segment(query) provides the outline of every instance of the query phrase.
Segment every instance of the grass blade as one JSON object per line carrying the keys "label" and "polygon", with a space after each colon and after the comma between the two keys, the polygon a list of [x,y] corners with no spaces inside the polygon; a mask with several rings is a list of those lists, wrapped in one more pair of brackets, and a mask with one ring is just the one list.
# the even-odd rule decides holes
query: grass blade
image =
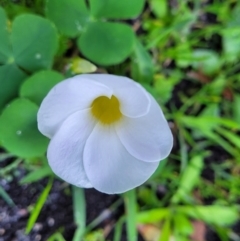
{"label": "grass blade", "polygon": [[41,194],[34,208],[31,213],[30,217],[29,217],[26,229],[26,234],[29,234],[33,227],[37,219],[44,204],[48,196],[52,186],[53,182],[53,178],[50,178],[47,185]]}
{"label": "grass blade", "polygon": [[9,206],[14,206],[15,205],[13,201],[6,191],[0,186],[0,197],[2,197]]}
{"label": "grass blade", "polygon": [[43,167],[42,167],[36,170],[31,172],[28,174],[22,179],[21,178],[20,184],[24,184],[31,183],[38,181],[43,178],[47,176],[49,176],[53,174],[52,171],[49,166],[45,166]]}
{"label": "grass blade", "polygon": [[121,239],[122,231],[122,227],[125,220],[123,216],[122,218],[119,219],[115,226],[114,232],[114,236],[113,241],[120,241]]}
{"label": "grass blade", "polygon": [[56,232],[58,233],[55,233],[48,238],[47,241],[66,241],[60,232]]}

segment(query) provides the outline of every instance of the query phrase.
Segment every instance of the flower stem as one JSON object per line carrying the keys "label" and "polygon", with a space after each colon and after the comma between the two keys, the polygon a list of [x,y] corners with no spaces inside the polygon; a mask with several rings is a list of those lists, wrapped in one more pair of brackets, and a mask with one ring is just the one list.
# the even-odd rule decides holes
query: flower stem
{"label": "flower stem", "polygon": [[126,213],[126,223],[127,231],[128,241],[137,241],[137,237],[136,218],[136,193],[135,189],[134,189],[124,193],[124,197]]}
{"label": "flower stem", "polygon": [[77,241],[82,240],[83,237],[85,232],[86,222],[86,206],[84,190],[81,188],[80,188],[73,186],[73,200],[74,218],[76,225],[77,223],[77,228],[74,235],[73,240],[73,241]]}

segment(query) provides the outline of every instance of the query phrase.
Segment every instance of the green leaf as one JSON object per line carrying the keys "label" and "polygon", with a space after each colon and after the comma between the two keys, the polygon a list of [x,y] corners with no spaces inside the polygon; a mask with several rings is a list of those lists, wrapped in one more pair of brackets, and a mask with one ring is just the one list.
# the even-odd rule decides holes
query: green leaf
{"label": "green leaf", "polygon": [[191,159],[187,167],[184,171],[180,181],[179,187],[178,189],[172,198],[172,202],[175,203],[177,203],[181,201],[186,199],[187,195],[190,195],[190,193],[195,186],[196,184],[199,180],[201,172],[203,168],[203,160],[202,156],[198,155],[200,156],[196,156]]}
{"label": "green leaf", "polygon": [[189,218],[184,215],[180,213],[177,213],[173,215],[174,229],[174,231],[178,233],[178,234],[182,234],[188,236],[192,234],[193,232],[193,227],[189,219]]}
{"label": "green leaf", "polygon": [[230,225],[234,224],[238,219],[238,212],[236,208],[234,207],[221,206],[215,205],[211,205],[213,206],[192,206],[194,207],[189,206],[183,207],[179,207],[178,210],[182,213],[191,217],[192,218],[201,220],[209,224],[217,225],[221,226]]}
{"label": "green leaf", "polygon": [[210,95],[221,96],[227,84],[226,77],[221,75],[218,75],[220,76],[216,76],[218,77],[216,78],[211,82],[207,84],[209,85],[206,85],[206,89],[208,94]]}
{"label": "green leaf", "polygon": [[155,206],[159,205],[159,200],[156,196],[155,192],[153,192],[153,190],[145,186],[142,186],[138,188],[138,199],[145,204],[151,206],[149,205]]}
{"label": "green leaf", "polygon": [[155,78],[153,85],[155,91],[157,95],[157,98],[159,98],[159,102],[163,104],[164,104],[171,98],[174,86],[182,79],[178,76],[180,75],[173,75],[168,77],[158,74],[160,75],[156,75]]}
{"label": "green leaf", "polygon": [[47,241],[66,241],[60,232],[57,232],[55,233],[48,238]]}
{"label": "green leaf", "polygon": [[234,28],[230,28],[224,29],[222,34],[223,40],[223,44],[224,56],[227,61],[232,62],[237,61],[240,56],[240,44],[239,46],[240,38],[240,31],[239,27],[232,27]]}
{"label": "green leaf", "polygon": [[85,26],[89,19],[89,14],[84,0],[48,0],[46,3],[46,14],[48,18],[54,22],[59,30],[64,34],[70,37],[75,37],[81,32],[82,32]]}
{"label": "green leaf", "polygon": [[0,64],[6,63],[11,53],[11,51],[9,39],[9,35],[7,25],[7,17],[5,12],[3,8],[0,7],[0,40],[1,38],[0,45]]}
{"label": "green leaf", "polygon": [[145,0],[130,0],[132,1],[126,0],[117,1],[115,0],[90,0],[90,7],[92,15],[97,18],[105,17],[106,18],[112,18],[123,19],[134,18],[138,16],[142,11],[144,6]]}
{"label": "green leaf", "polygon": [[228,139],[228,142],[233,144],[237,147],[236,148],[240,149],[240,139],[239,134],[235,133],[232,132],[232,131],[219,127],[215,129],[218,131],[217,132],[221,134],[227,141]]}
{"label": "green leaf", "polygon": [[[9,3],[8,5],[4,6],[4,8],[8,15],[8,19],[11,21],[17,16],[22,14],[34,12],[40,12],[35,9],[31,8],[30,8],[21,4],[20,2],[20,4],[16,4],[12,2],[7,0]],[[0,1],[4,1],[6,0],[2,0]]]}
{"label": "green leaf", "polygon": [[19,88],[24,79],[28,76],[14,64],[7,64],[9,65],[0,66],[0,87],[1,85],[0,92],[0,111],[12,98],[16,97]]}
{"label": "green leaf", "polygon": [[45,70],[38,72],[33,75],[24,81],[24,82],[21,87],[20,92],[20,97],[24,97],[29,99],[38,105],[40,105],[43,99],[52,88],[64,78],[60,73],[54,71],[48,70]]}
{"label": "green leaf", "polygon": [[31,183],[41,180],[41,179],[51,175],[53,174],[51,168],[48,166],[44,166],[36,170],[31,172],[25,176],[21,179],[20,184],[24,184]]}
{"label": "green leaf", "polygon": [[184,43],[179,43],[174,49],[170,49],[168,52],[172,55],[169,55],[174,57],[176,61],[178,67],[183,68],[185,68],[192,64],[192,63],[194,60],[194,58],[191,47],[189,42],[182,42]]}
{"label": "green leaf", "polygon": [[198,13],[198,12],[191,11],[190,9],[185,9],[184,12],[184,14],[176,14],[176,16],[177,17],[173,18],[172,30],[170,31],[174,31],[175,35],[179,37],[179,35],[183,36],[184,35],[189,35],[190,32],[192,27],[197,20],[199,14]]}
{"label": "green leaf", "polygon": [[190,128],[194,128],[207,129],[205,130],[211,129],[215,126],[218,125],[222,125],[227,128],[230,128],[239,130],[240,128],[238,123],[229,119],[224,118],[220,118],[211,116],[196,117],[188,116],[182,116],[180,120],[182,123]]}
{"label": "green leaf", "polygon": [[12,102],[4,109],[2,114],[0,118],[0,140],[3,147],[13,154],[24,158],[40,156],[44,154],[47,148],[48,143],[48,139],[39,132],[37,128],[37,122],[36,118],[37,116],[38,106],[32,102],[26,99],[17,99]]}
{"label": "green leaf", "polygon": [[240,103],[240,94],[235,93],[234,98],[233,105],[232,103],[233,113],[233,120],[239,123],[240,123],[240,107],[239,109]]}
{"label": "green leaf", "polygon": [[230,129],[239,130],[239,124],[229,119],[220,118],[216,117],[204,117],[206,116],[195,118],[197,117],[183,116],[181,118],[181,122],[188,127],[201,132],[205,137],[215,142],[219,145],[221,146],[232,155],[234,155],[236,159],[237,158],[239,157],[239,152],[238,148],[234,148],[230,145],[228,141],[227,141],[223,138],[217,133],[215,132],[216,128],[219,132],[219,129],[217,129],[220,125]]}
{"label": "green leaf", "polygon": [[26,234],[29,234],[35,223],[45,202],[46,202],[47,198],[52,187],[53,182],[53,178],[50,178],[47,185],[41,194],[34,208],[31,213],[30,217],[29,217],[26,229]]}
{"label": "green leaf", "polygon": [[209,74],[213,74],[215,73],[220,69],[221,65],[220,59],[218,55],[213,51],[202,49],[198,49],[193,52],[193,58],[196,60],[191,62],[194,68],[199,69],[204,73]]}
{"label": "green leaf", "polygon": [[148,211],[144,211],[137,214],[137,219],[138,223],[154,223],[159,222],[163,220],[168,217],[170,213],[168,208],[159,208],[157,209],[153,209]]}
{"label": "green leaf", "polygon": [[[106,233],[105,235],[104,229],[96,229],[98,230],[94,230],[84,236],[84,239],[80,239],[74,240],[72,241],[81,241],[79,240],[84,241],[103,241],[107,240],[105,239]],[[127,240],[130,241],[132,240]]]}
{"label": "green leaf", "polygon": [[137,38],[135,38],[134,51],[134,53],[132,59],[132,76],[136,81],[144,83],[151,83],[153,79],[154,69],[153,61],[152,60],[151,56],[144,47],[141,43]]}
{"label": "green leaf", "polygon": [[[240,18],[239,14],[240,10],[240,3],[238,2],[236,2],[236,4],[232,10],[230,15],[229,13],[226,17],[228,18],[226,22],[227,27],[236,27],[238,28],[240,24]],[[222,3],[221,6],[222,8]],[[218,10],[219,12],[219,9]]]}
{"label": "green leaf", "polygon": [[110,65],[117,64],[125,60],[130,54],[132,50],[134,41],[134,34],[132,30],[128,25],[120,23],[98,22],[94,22],[89,24],[85,31],[78,40],[78,45],[82,53],[88,58],[92,61],[98,64],[105,65]]}
{"label": "green leaf", "polygon": [[169,241],[170,239],[171,231],[171,227],[170,223],[171,225],[170,219],[167,219],[164,223],[160,236],[159,241]]}
{"label": "green leaf", "polygon": [[151,8],[153,12],[157,17],[162,18],[166,16],[167,12],[168,4],[167,0],[151,0],[150,3]]}
{"label": "green leaf", "polygon": [[36,71],[42,69],[47,69],[52,66],[54,54],[56,53],[58,45],[58,38],[56,30],[53,24],[48,20],[38,16],[29,14],[25,14],[17,17],[14,21],[12,27],[12,41],[14,57],[16,63],[23,68],[31,72]]}
{"label": "green leaf", "polygon": [[208,117],[206,116],[210,117],[208,116],[218,117],[220,116],[219,103],[212,103],[208,105],[207,104],[206,109],[205,107],[201,113],[202,118],[203,116]]}

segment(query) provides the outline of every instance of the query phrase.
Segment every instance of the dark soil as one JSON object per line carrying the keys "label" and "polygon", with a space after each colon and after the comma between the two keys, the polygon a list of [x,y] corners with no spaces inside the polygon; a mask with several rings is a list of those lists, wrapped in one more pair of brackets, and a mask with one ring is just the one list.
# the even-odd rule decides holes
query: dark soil
{"label": "dark soil", "polygon": [[[61,232],[66,240],[67,241],[71,241],[73,237],[76,227],[74,223],[71,191],[71,187],[56,179],[46,202],[30,234],[26,236],[25,231],[26,225],[28,220],[30,207],[34,206],[39,196],[47,184],[48,179],[44,179],[39,182],[26,185],[20,185],[19,182],[26,172],[20,165],[18,170],[21,174],[16,177],[14,177],[12,181],[8,182],[4,179],[0,177],[0,184],[10,196],[15,204],[14,206],[10,206],[2,199],[0,199],[0,241],[45,241],[54,233],[61,230]],[[110,206],[119,199],[119,195],[107,195],[99,192],[94,189],[86,189],[85,191],[87,210],[86,209],[87,221],[87,225],[95,219],[103,212],[107,210],[108,212]],[[123,214],[124,210],[123,203],[114,212],[110,212],[107,218],[102,221],[96,228],[108,229],[110,228],[109,233],[106,240],[112,240],[113,236],[113,231],[114,225],[120,216]],[[123,228],[122,241],[127,241],[125,228]],[[11,160],[6,160],[6,162],[11,162]],[[140,236],[139,241],[143,240]]]}
{"label": "dark soil", "polygon": [[[0,199],[0,241],[37,241],[44,240],[60,228],[64,229],[63,233],[66,240],[71,240],[75,230],[75,226],[73,220],[72,202],[71,197],[65,194],[61,188],[61,184],[59,181],[55,181],[54,186],[44,207],[30,235],[25,235],[24,233],[29,214],[27,209],[29,205],[34,204],[34,202],[39,193],[36,193],[37,189],[42,190],[43,185],[39,184],[33,184],[27,187],[23,185],[23,187],[12,184],[12,190],[15,194],[12,198],[16,205],[15,207],[9,207]],[[88,219],[92,220],[98,216],[101,212],[111,204],[114,198],[113,196],[108,196],[100,193],[92,189],[86,191],[88,204],[87,215]]]}
{"label": "dark soil", "polygon": [[[15,205],[11,207],[4,200],[0,199],[0,241],[44,241],[52,234],[62,228],[63,232],[63,235],[67,241],[71,240],[74,234],[76,227],[73,220],[73,215],[72,198],[70,194],[70,187],[66,187],[61,181],[55,180],[52,189],[48,198],[33,229],[29,235],[25,235],[25,229],[29,215],[29,209],[35,204],[37,199],[46,185],[48,180],[44,179],[40,182],[29,185],[19,185],[20,177],[15,177],[12,181],[8,183],[4,179],[0,179],[0,185],[5,189],[12,199]],[[118,195],[107,195],[99,192],[93,189],[86,189],[87,217],[87,224],[92,221],[118,199]],[[109,220],[105,220],[104,222],[114,223],[118,217],[115,215],[110,216]],[[20,167],[20,172],[25,172],[21,169]],[[101,224],[106,226],[106,223]]]}

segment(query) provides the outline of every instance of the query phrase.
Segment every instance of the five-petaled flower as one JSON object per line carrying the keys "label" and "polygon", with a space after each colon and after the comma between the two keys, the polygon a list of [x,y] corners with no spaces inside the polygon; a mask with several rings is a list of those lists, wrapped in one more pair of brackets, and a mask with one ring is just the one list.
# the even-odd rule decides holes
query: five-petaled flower
{"label": "five-petaled flower", "polygon": [[93,187],[102,192],[110,194],[115,193],[121,193],[138,186],[145,182],[153,173],[158,166],[159,161],[167,157],[172,149],[173,141],[172,135],[167,122],[159,106],[152,96],[142,87],[137,83],[126,77],[117,76],[105,74],[86,74],[73,77],[59,83],[50,91],[41,104],[38,114],[38,127],[42,134],[43,134],[51,139],[47,152],[47,157],[50,165],[54,173],[66,181],[76,186],[88,188]]}

